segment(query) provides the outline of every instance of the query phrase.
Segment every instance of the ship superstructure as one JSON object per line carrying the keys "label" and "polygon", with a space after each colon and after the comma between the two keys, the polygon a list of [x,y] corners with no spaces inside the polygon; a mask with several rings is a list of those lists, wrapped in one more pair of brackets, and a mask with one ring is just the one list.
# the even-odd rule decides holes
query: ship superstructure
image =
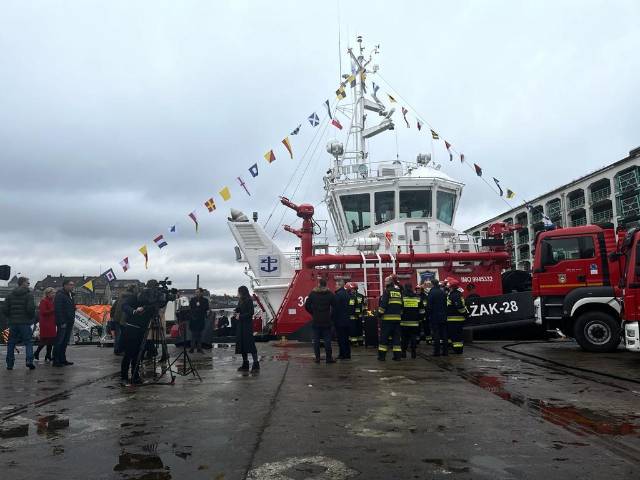
{"label": "ship superstructure", "polygon": [[468,277],[475,293],[489,295],[502,289],[500,274],[509,261],[507,252],[482,252],[474,238],[452,227],[464,185],[441,171],[428,154],[417,154],[414,161],[404,161],[397,158],[385,162],[372,161],[369,152],[375,137],[395,129],[393,118],[395,111],[378,98],[376,90],[367,85],[366,76],[378,72],[379,66],[372,63],[377,47],[367,56],[359,36],[357,52],[348,49],[353,73],[343,76],[343,85],[351,83],[351,103],[336,108],[351,120],[344,143],[337,140],[329,142],[330,167],[324,177],[325,200],[336,241],[334,245],[313,243],[314,235],[318,233],[313,219],[314,207],[307,204],[296,205],[287,199],[281,199],[284,205],[295,210],[303,222],[302,228],[283,227],[301,239],[302,245],[295,263],[280,249],[257,222],[251,222],[242,212],[232,211],[228,225],[238,244],[237,259],[247,263],[246,273],[251,279],[251,287],[269,319],[275,322],[275,334],[290,334],[308,319],[303,307],[306,296],[319,275],[330,276],[330,282],[340,277],[359,283],[371,303],[377,301],[385,273],[401,273],[409,283],[417,283],[421,272],[428,269],[436,276],[444,274],[443,269]]}

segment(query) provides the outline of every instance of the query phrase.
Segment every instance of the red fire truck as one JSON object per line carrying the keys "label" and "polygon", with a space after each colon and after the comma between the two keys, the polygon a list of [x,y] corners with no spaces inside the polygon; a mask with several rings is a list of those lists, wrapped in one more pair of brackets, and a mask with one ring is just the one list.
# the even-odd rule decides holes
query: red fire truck
{"label": "red fire truck", "polygon": [[618,255],[620,261],[624,268],[624,273],[622,281],[623,293],[623,328],[625,345],[627,349],[631,351],[640,352],[640,229],[634,229],[627,232],[622,244],[622,248]]}
{"label": "red fire truck", "polygon": [[603,226],[588,225],[579,227],[558,229],[540,233],[536,240],[533,279],[534,308],[538,323],[547,328],[560,328],[563,333],[575,338],[584,350],[596,352],[609,352],[619,347],[624,322],[625,342],[628,349],[640,350],[638,343],[638,321],[640,317],[640,306],[638,298],[640,291],[640,258],[638,250],[639,230],[615,231],[612,225]]}

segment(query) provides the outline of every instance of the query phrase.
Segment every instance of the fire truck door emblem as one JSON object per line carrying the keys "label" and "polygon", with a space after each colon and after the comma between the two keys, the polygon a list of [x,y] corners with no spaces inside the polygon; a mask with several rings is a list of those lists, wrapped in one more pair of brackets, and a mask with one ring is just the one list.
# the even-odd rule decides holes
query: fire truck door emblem
{"label": "fire truck door emblem", "polygon": [[567,280],[566,275],[567,274],[558,274],[558,282],[561,284],[565,284]]}

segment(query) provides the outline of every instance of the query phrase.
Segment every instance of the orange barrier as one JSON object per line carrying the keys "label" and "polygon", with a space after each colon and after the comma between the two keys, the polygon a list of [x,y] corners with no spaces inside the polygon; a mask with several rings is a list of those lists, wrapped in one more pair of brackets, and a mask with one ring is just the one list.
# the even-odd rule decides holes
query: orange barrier
{"label": "orange barrier", "polygon": [[101,324],[105,324],[110,318],[111,305],[77,305],[77,310],[81,311],[88,316],[93,320]]}

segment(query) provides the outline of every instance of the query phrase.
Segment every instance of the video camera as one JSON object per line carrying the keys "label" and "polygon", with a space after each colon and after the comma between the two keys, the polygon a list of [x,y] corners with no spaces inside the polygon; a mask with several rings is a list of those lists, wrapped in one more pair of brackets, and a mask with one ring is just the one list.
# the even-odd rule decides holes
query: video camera
{"label": "video camera", "polygon": [[164,298],[166,302],[171,301],[175,301],[177,297],[178,291],[176,288],[169,288],[170,285],[172,285],[172,281],[167,277],[164,278],[166,279],[158,281],[158,290],[164,294]]}
{"label": "video camera", "polygon": [[7,265],[0,265],[0,280],[10,280],[11,267]]}

